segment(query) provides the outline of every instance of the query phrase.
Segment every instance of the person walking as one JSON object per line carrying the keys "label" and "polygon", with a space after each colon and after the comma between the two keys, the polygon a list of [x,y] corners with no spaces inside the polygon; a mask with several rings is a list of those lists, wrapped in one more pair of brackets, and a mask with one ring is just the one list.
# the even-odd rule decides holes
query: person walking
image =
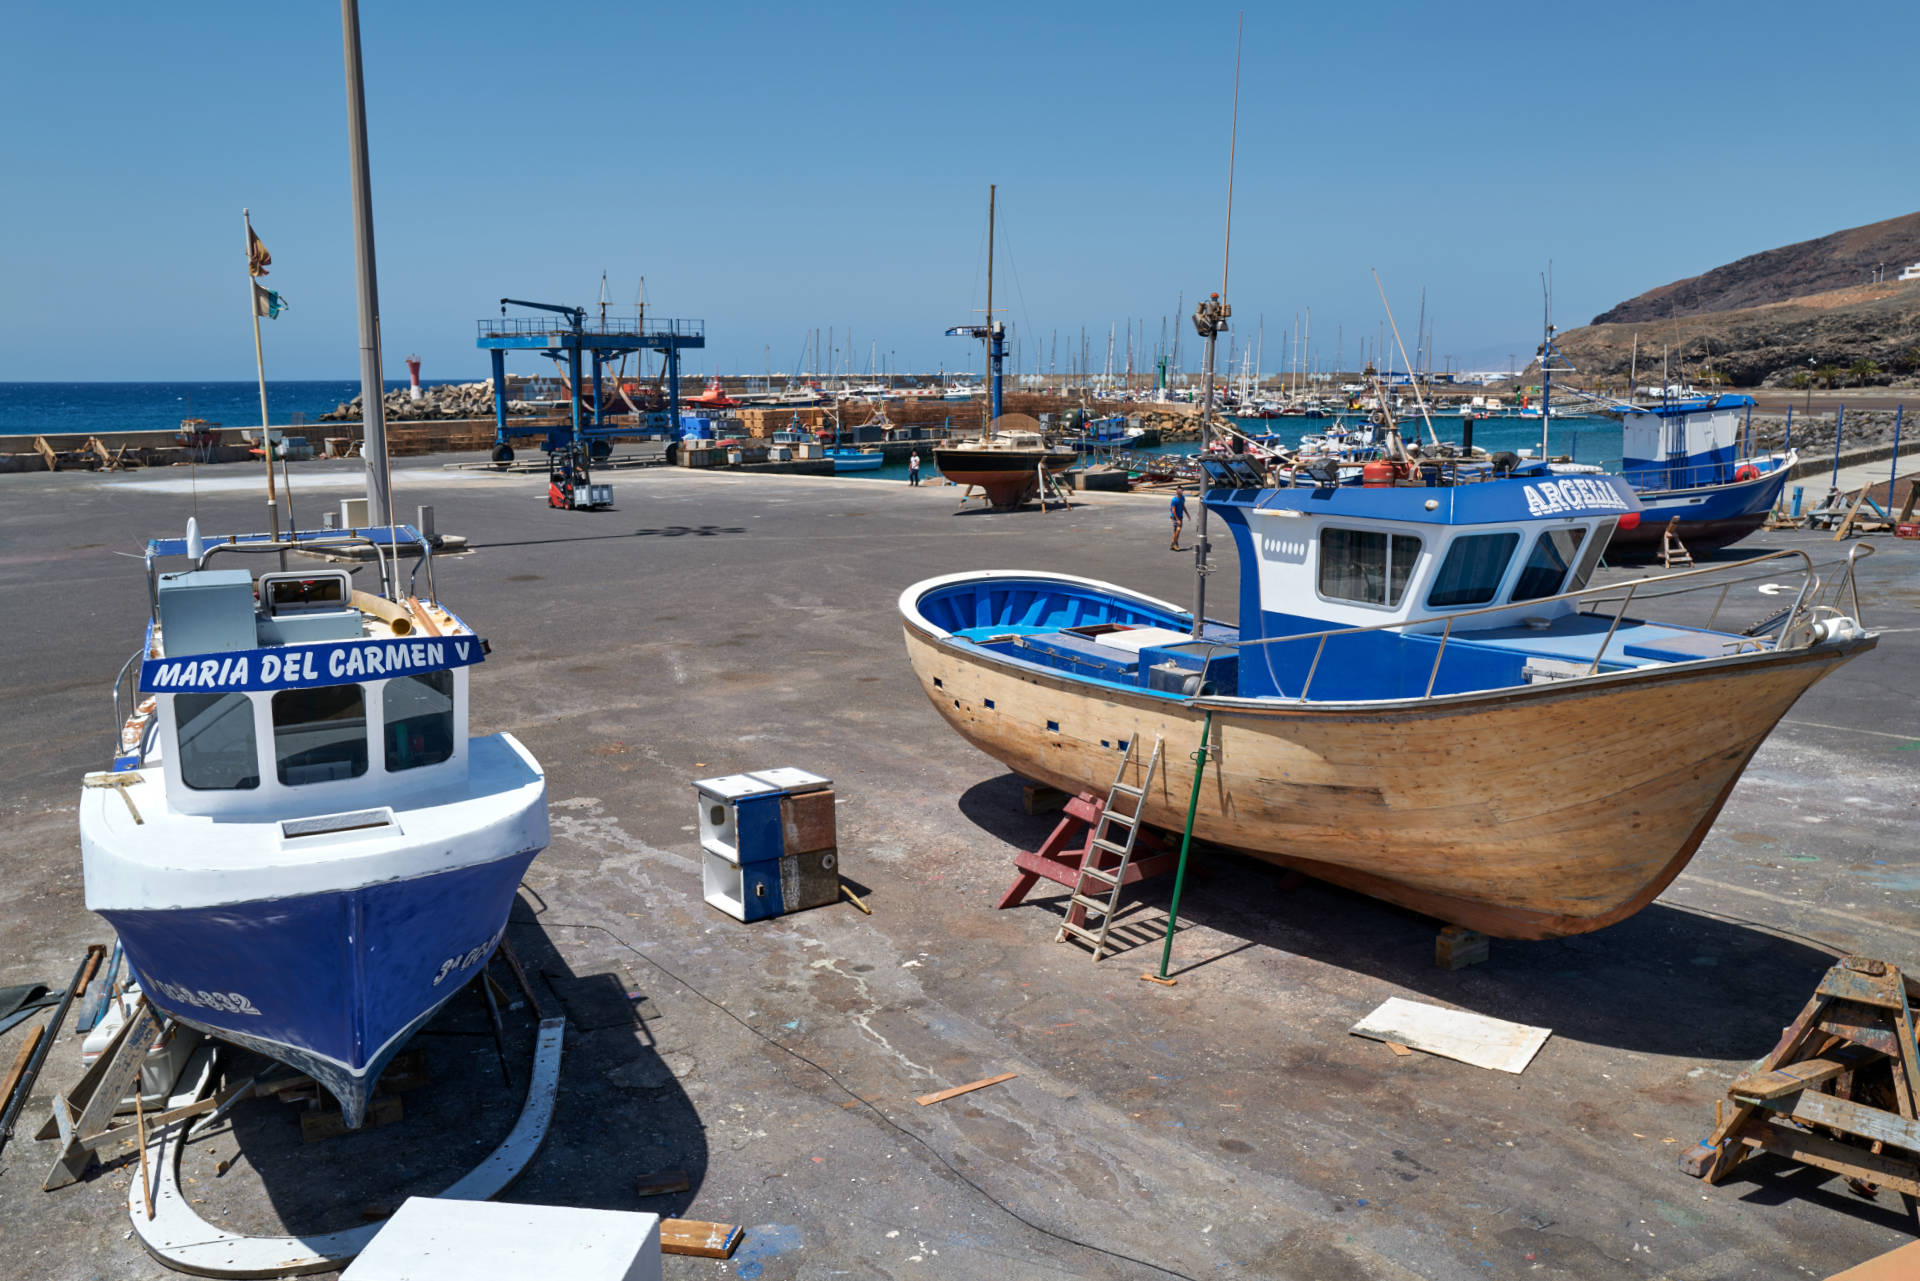
{"label": "person walking", "polygon": [[920,483],[921,460],[916,448],[910,455],[908,462],[908,477],[910,486],[917,487]]}
{"label": "person walking", "polygon": [[1170,517],[1172,524],[1172,540],[1170,550],[1180,552],[1179,539],[1187,514],[1187,507],[1184,486],[1178,486],[1170,502]]}

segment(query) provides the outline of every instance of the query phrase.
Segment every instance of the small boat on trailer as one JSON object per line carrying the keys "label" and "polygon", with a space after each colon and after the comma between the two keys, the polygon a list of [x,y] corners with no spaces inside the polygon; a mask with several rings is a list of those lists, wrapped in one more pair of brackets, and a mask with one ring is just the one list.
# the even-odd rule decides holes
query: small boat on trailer
{"label": "small boat on trailer", "polygon": [[[1187,819],[1194,781],[1172,769],[1144,778],[1150,741],[1184,754],[1207,737],[1211,760],[1191,819],[1196,836],[1497,937],[1544,938],[1595,931],[1648,904],[1685,867],[1765,736],[1812,683],[1877,643],[1859,624],[1850,559],[1834,574],[1819,573],[1804,552],[1784,551],[1731,565],[1594,588],[1589,579],[1617,531],[1639,523],[1639,498],[1618,476],[1555,477],[1539,462],[1499,477],[1483,464],[1372,463],[1361,487],[1306,477],[1268,488],[1244,459],[1206,460],[1205,506],[1232,530],[1241,569],[1238,627],[1116,585],[1040,571],[982,571],[924,579],[899,598],[910,662],[934,708],[969,742],[1026,777],[1069,792],[1103,791],[1116,779],[1142,787],[1144,822],[1179,831]],[[1802,579],[1792,605],[1751,635],[1632,614],[1635,601],[1782,577],[1798,560]]]}
{"label": "small boat on trailer", "polygon": [[[432,597],[431,547],[409,526],[202,538],[190,523],[186,539],[153,539],[145,551],[150,619],[114,690],[119,749],[108,771],[88,776],[78,808],[87,905],[114,926],[147,1000],[178,1022],[279,1060],[316,1079],[338,1100],[348,1127],[360,1125],[371,1088],[388,1061],[493,954],[522,874],[548,841],[544,772],[512,734],[468,736],[468,675],[489,649],[471,627]],[[356,591],[346,570],[317,563],[282,571],[281,558],[359,551],[377,556],[383,594]],[[402,583],[400,562],[411,556],[413,577]],[[427,595],[412,594],[424,568]],[[130,673],[138,692],[121,696]]]}

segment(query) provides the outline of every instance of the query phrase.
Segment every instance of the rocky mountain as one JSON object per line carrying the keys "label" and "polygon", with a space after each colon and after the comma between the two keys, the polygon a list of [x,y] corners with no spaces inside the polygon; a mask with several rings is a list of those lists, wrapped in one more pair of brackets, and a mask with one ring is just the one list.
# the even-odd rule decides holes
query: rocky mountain
{"label": "rocky mountain", "polygon": [[1824,293],[1869,282],[1876,267],[1886,266],[1886,280],[1892,280],[1902,268],[1920,261],[1920,211],[1752,255],[1696,276],[1663,285],[1622,303],[1594,318],[1593,325],[1640,323],[1743,309]]}
{"label": "rocky mountain", "polygon": [[1878,383],[1920,377],[1920,281],[1896,285],[1860,286],[1748,308],[1640,322],[1594,324],[1562,335],[1559,347],[1582,375],[1622,381],[1636,361],[1641,384],[1658,383],[1664,353],[1675,379],[1699,382],[1707,372],[1725,376],[1736,386],[1782,385],[1804,372],[1826,380],[1837,369],[1843,382],[1862,377],[1852,371],[1858,362],[1871,361],[1878,369],[1869,379]]}

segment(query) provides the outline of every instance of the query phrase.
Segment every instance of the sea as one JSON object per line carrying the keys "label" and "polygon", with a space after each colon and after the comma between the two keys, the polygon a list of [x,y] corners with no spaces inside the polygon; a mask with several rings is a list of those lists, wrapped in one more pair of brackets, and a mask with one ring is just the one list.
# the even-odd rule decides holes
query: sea
{"label": "sea", "polygon": [[[0,434],[26,434],[177,429],[181,420],[193,416],[234,428],[258,426],[260,414],[258,384],[251,381],[205,382],[0,382]],[[360,393],[358,380],[272,380],[267,383],[269,415],[274,426],[313,422]],[[1621,458],[1621,425],[1608,417],[1554,417],[1549,438],[1549,453],[1616,470]],[[1491,451],[1539,448],[1539,420],[1493,419],[1475,423],[1474,444]],[[1288,419],[1238,421],[1249,434],[1276,434],[1283,443],[1294,446],[1302,436],[1326,429],[1330,420]],[[1436,416],[1432,424],[1441,441],[1459,444],[1463,426],[1459,417]],[[901,462],[853,475],[877,481],[905,481],[907,464]],[[1191,454],[1198,448],[1192,441],[1137,452]],[[389,391],[408,386],[403,379],[386,382]]]}
{"label": "sea", "polygon": [[[196,417],[234,429],[260,426],[259,388],[257,381],[211,382],[0,382],[0,434],[95,433],[140,430],[176,430],[183,418]],[[280,380],[267,382],[269,417],[274,427],[314,421],[360,393],[358,378],[349,380]],[[406,380],[389,380],[384,387],[389,391],[406,387]]]}

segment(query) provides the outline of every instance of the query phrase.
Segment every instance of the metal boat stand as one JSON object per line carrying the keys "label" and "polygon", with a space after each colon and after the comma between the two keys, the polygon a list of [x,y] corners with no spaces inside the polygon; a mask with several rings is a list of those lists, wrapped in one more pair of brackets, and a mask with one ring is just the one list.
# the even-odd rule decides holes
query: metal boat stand
{"label": "metal boat stand", "polygon": [[[146,1158],[153,1172],[151,1216],[140,1178],[129,1180],[129,1212],[133,1227],[148,1252],[169,1268],[201,1276],[231,1278],[267,1278],[338,1270],[362,1251],[385,1224],[375,1222],[336,1232],[290,1236],[245,1236],[209,1223],[195,1211],[181,1191],[179,1162],[199,1115],[163,1124],[149,1131]],[[565,1016],[547,1017],[536,999],[531,1006],[539,1025],[529,1083],[519,1116],[510,1132],[484,1160],[437,1196],[457,1200],[487,1200],[499,1194],[521,1174],[541,1146],[554,1112],[565,1029]],[[521,967],[501,946],[517,977]]]}

